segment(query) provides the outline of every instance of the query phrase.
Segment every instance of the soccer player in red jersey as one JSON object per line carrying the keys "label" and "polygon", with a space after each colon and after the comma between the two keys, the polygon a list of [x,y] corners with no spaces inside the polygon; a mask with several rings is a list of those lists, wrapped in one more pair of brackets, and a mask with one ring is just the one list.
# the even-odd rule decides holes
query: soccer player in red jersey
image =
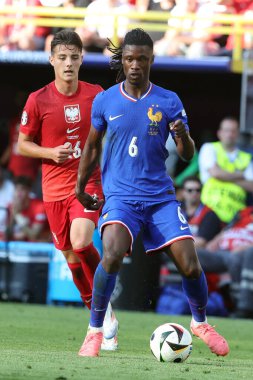
{"label": "soccer player in red jersey", "polygon": [[[91,105],[94,98],[102,89],[99,85],[94,85],[78,80],[78,74],[83,58],[83,48],[81,40],[77,33],[66,30],[56,33],[51,43],[51,49],[50,62],[54,69],[55,80],[37,91],[30,94],[26,103],[22,114],[18,145],[20,153],[26,156],[42,159],[42,187],[43,199],[55,246],[63,252],[72,273],[74,283],[80,291],[81,297],[86,306],[90,309],[92,293],[93,277],[97,266],[100,261],[100,257],[92,242],[93,233],[99,217],[99,211],[88,210],[81,205],[75,196],[75,188],[78,167],[82,150],[86,141],[90,128]],[[107,349],[117,349],[117,334],[118,323],[109,306],[107,322],[104,326],[104,338]],[[103,199],[100,168],[97,164],[87,185],[86,191]]]}

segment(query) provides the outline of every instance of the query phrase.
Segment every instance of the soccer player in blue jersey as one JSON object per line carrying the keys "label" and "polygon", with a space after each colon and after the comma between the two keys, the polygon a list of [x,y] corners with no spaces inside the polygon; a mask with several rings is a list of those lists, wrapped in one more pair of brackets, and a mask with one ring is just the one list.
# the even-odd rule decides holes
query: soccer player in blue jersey
{"label": "soccer player in blue jersey", "polygon": [[191,331],[205,342],[213,353],[224,356],[230,351],[226,340],[209,325],[206,318],[207,288],[206,279],[199,262],[190,229],[177,201],[172,180],[166,173],[165,161],[168,156],[165,145],[170,132],[176,144],[179,156],[185,160],[190,160],[194,153],[194,142],[190,136],[186,113],[180,100],[175,93],[153,84],[149,80],[151,66],[154,60],[153,51],[153,41],[145,31],[137,28],[127,33],[121,48],[112,48],[111,66],[118,70],[117,84],[106,91],[99,93],[94,100],[92,111],[92,124],[89,136],[80,160],[76,190],[76,196],[85,207],[94,210],[100,207],[103,202],[84,192],[84,188],[100,156],[103,137],[106,131],[106,144],[103,151],[102,178],[105,201],[99,223],[103,244],[103,258],[97,268],[94,279],[90,324],[86,337],[79,353],[82,356],[98,356],[103,336],[102,329],[105,312],[115,285],[117,275],[126,252],[131,253],[133,243],[141,228],[143,228],[143,243],[147,253],[164,252],[172,258],[182,276],[183,289],[189,301],[192,314]]}

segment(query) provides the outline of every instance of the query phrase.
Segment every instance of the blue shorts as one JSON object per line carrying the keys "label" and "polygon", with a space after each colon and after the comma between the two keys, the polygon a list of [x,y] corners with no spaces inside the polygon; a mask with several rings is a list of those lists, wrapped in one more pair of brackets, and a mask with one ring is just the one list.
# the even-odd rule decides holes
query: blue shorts
{"label": "blue shorts", "polygon": [[104,205],[101,216],[98,223],[98,228],[101,236],[105,225],[119,223],[126,227],[131,237],[131,243],[130,252],[131,252],[133,243],[141,229],[143,229],[143,242],[146,253],[150,253],[170,245],[176,241],[188,238],[194,239],[193,237],[186,219],[181,210],[179,202],[175,200],[162,202],[140,201],[125,201],[111,197]]}

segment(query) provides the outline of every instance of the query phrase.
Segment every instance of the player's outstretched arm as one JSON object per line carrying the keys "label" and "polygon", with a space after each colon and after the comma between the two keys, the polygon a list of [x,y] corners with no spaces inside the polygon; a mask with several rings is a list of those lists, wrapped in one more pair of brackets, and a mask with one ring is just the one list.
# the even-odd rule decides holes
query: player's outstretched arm
{"label": "player's outstretched arm", "polygon": [[99,209],[103,201],[96,198],[84,192],[85,187],[95,167],[98,163],[102,149],[102,141],[104,133],[97,131],[92,125],[90,131],[90,132],[85,144],[80,160],[79,164],[77,180],[76,186],[75,190],[76,196],[80,203],[85,207],[92,210]]}
{"label": "player's outstretched arm", "polygon": [[181,119],[174,122],[174,124],[170,128],[174,133],[174,138],[176,142],[177,146],[177,151],[180,157],[184,160],[188,161],[192,159],[194,155],[195,149],[195,144],[184,124]]}
{"label": "player's outstretched arm", "polygon": [[50,159],[59,164],[60,164],[66,161],[74,151],[70,143],[66,143],[66,144],[51,148],[47,147],[42,147],[34,142],[32,137],[20,132],[18,140],[18,150],[20,154],[29,157],[44,159]]}

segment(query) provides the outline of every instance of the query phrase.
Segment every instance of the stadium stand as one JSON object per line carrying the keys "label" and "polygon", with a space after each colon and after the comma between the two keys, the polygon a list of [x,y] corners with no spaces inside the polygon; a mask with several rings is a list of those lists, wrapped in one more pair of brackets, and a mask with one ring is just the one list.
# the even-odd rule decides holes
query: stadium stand
{"label": "stadium stand", "polygon": [[[173,18],[203,21],[208,19],[213,23],[206,29],[208,33],[227,35],[233,35],[233,47],[231,61],[231,70],[235,72],[241,72],[242,67],[243,41],[246,34],[248,39],[253,37],[253,18],[238,14],[217,14],[210,16],[197,15],[193,13],[188,13],[182,16],[173,16]],[[85,26],[85,16],[87,12],[87,8],[79,7],[42,7],[44,6],[34,7],[26,6],[22,11],[22,17],[19,21],[19,25],[34,25],[42,27],[54,27],[75,28]],[[158,31],[167,31],[167,26],[164,21],[168,21],[171,16],[170,12],[162,12],[154,11],[138,12],[134,11],[128,12],[120,11],[116,8],[110,11],[110,16],[113,16],[114,22],[114,34],[111,40],[117,44],[119,40],[118,31],[120,24],[119,19],[123,16],[129,18],[128,29],[131,29],[137,26],[144,28],[147,32]],[[15,16],[20,10],[20,6],[0,5],[0,24],[2,28],[7,25],[12,25],[17,21]],[[98,17],[96,23],[102,23],[107,14],[106,12],[97,12]],[[195,26],[190,26],[189,31]],[[211,66],[213,61],[208,61]]]}

